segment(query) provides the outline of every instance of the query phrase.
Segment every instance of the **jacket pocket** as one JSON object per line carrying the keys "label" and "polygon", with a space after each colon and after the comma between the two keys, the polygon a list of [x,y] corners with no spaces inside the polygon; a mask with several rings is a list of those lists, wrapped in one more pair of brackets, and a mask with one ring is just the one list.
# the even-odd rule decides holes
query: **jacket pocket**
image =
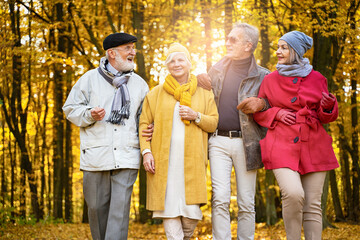
{"label": "jacket pocket", "polygon": [[86,147],[82,146],[80,157],[80,161],[83,168],[87,169],[91,169],[99,171],[103,170],[107,170],[114,167],[113,159],[113,155],[111,146],[104,146],[96,145],[98,146],[93,145],[92,147],[88,146]]}
{"label": "jacket pocket", "polygon": [[105,147],[111,146],[111,139],[91,139],[87,140],[82,140],[80,146],[81,151],[92,148]]}
{"label": "jacket pocket", "polygon": [[325,132],[325,130],[324,129],[324,134],[318,134],[317,138],[316,138],[309,142],[309,147],[308,151],[310,152],[311,159],[311,163],[314,165],[324,165],[329,163],[330,161],[334,156],[334,154],[332,146],[332,137]]}

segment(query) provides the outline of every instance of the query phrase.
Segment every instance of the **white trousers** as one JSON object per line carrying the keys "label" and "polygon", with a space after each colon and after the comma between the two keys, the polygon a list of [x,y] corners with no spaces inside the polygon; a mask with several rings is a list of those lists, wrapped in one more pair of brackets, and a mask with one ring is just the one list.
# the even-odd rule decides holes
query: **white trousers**
{"label": "white trousers", "polygon": [[190,239],[193,234],[198,222],[198,220],[188,218],[180,216],[181,217],[171,218],[164,218],[163,221],[164,229],[168,240],[190,240]]}
{"label": "white trousers", "polygon": [[212,231],[214,240],[231,240],[231,228],[229,208],[231,195],[231,177],[232,167],[234,166],[236,178],[238,212],[237,239],[254,239],[255,227],[255,201],[256,179],[257,170],[246,171],[246,162],[242,138],[232,138],[221,136],[212,136],[209,140],[209,154],[212,185]]}
{"label": "white trousers", "polygon": [[302,224],[304,227],[305,240],[321,240],[322,230],[322,218],[321,199],[326,172],[316,172],[300,175],[299,173],[288,168],[282,168],[278,169],[274,169],[273,171],[280,188],[282,199],[282,212],[287,238],[289,240],[301,240],[301,234]]}

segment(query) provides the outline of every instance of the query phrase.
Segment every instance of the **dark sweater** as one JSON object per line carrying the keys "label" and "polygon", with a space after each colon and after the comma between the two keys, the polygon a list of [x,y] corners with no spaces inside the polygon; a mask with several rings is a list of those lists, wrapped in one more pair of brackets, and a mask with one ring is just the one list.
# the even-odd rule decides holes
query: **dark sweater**
{"label": "dark sweater", "polygon": [[248,72],[251,62],[251,58],[246,58],[248,59],[233,60],[226,73],[221,94],[220,96],[218,110],[219,114],[219,118],[218,129],[227,131],[234,130],[241,130],[240,127],[239,113],[236,108],[238,104],[238,93],[241,82],[248,76]]}

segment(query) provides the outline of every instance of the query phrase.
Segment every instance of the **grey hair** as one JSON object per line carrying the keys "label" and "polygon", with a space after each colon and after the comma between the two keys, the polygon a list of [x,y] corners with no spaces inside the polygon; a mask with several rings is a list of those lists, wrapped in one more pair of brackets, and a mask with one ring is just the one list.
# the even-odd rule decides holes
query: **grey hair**
{"label": "grey hair", "polygon": [[306,63],[307,62],[302,59],[304,58],[300,58],[300,57],[295,51],[289,44],[287,44],[289,48],[290,52],[290,64],[299,64],[300,66],[304,66]]}
{"label": "grey hair", "polygon": [[165,61],[165,65],[167,66],[171,61],[175,55],[175,54],[180,53],[182,53],[185,57],[186,61],[190,66],[191,69],[192,65],[189,59],[187,58],[185,53],[181,52],[174,52],[170,54],[169,55]]}
{"label": "grey hair", "polygon": [[239,22],[235,23],[233,28],[238,28],[242,29],[245,36],[244,38],[252,44],[252,52],[254,52],[257,46],[259,39],[259,30],[255,27],[246,23],[242,23]]}

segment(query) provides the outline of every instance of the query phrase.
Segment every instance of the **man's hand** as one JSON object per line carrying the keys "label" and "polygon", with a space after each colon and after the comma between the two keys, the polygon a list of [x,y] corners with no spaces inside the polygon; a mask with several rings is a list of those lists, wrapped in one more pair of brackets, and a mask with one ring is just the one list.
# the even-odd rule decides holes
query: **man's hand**
{"label": "man's hand", "polygon": [[335,96],[330,93],[331,94],[328,94],[324,92],[322,92],[322,96],[323,96],[321,100],[320,99],[320,104],[322,108],[326,111],[331,111],[333,109],[335,102]]}
{"label": "man's hand", "polygon": [[149,124],[147,127],[147,129],[143,129],[142,131],[142,135],[143,137],[147,137],[146,141],[151,141],[154,129],[154,124],[152,123],[153,124]]}
{"label": "man's hand", "polygon": [[104,108],[97,107],[93,107],[95,108],[92,108],[90,112],[91,112],[91,114],[92,118],[96,121],[101,121],[104,117],[106,112],[105,112]]}
{"label": "man's hand", "polygon": [[211,90],[212,88],[211,84],[211,80],[208,74],[207,73],[203,73],[198,75],[197,74],[198,86],[207,90]]}
{"label": "man's hand", "polygon": [[251,97],[244,99],[237,107],[238,110],[240,110],[246,114],[252,114],[260,111],[264,108],[266,104],[264,99],[256,97]]}
{"label": "man's hand", "polygon": [[149,172],[150,173],[155,174],[155,165],[153,156],[151,152],[146,153],[143,157],[143,163],[145,171]]}
{"label": "man's hand", "polygon": [[281,109],[276,115],[275,119],[289,126],[295,124],[296,122],[296,117],[295,113],[294,113],[290,111],[285,109]]}

